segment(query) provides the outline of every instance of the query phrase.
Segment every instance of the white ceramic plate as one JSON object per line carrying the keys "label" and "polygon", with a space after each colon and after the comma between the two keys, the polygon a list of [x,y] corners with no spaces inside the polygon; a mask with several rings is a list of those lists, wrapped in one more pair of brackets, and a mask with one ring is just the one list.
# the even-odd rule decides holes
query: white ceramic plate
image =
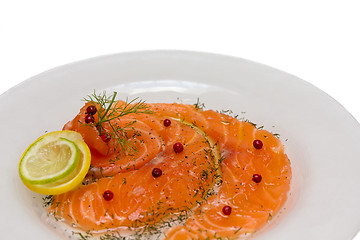
{"label": "white ceramic plate", "polygon": [[220,110],[229,109],[275,133],[279,133],[291,161],[294,174],[290,196],[281,214],[257,234],[253,235],[255,239],[293,240],[314,239],[339,240],[352,239],[360,228],[360,149],[358,145],[360,137],[360,125],[340,104],[323,92],[310,84],[284,72],[256,63],[236,58],[211,54],[179,51],[148,51],[105,56],[74,63],[50,70],[21,83],[0,96],[0,128],[1,132],[0,149],[2,156],[0,162],[1,169],[0,180],[1,189],[0,208],[0,239],[60,239],[59,235],[44,223],[41,217],[42,209],[39,205],[42,196],[32,193],[23,186],[17,174],[17,164],[22,153],[31,142],[47,131],[60,130],[65,123],[76,115],[83,104],[80,100],[95,90],[117,90],[121,98],[138,96],[150,102],[181,102],[194,104],[198,98],[209,108]]}

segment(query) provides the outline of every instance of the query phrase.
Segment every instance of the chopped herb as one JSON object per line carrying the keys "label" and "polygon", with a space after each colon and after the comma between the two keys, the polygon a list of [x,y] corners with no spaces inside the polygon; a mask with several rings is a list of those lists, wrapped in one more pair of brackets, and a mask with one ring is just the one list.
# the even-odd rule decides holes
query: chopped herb
{"label": "chopped herb", "polygon": [[79,235],[80,238],[78,239],[85,240],[91,239],[92,235],[92,234],[78,232],[74,232],[73,230],[72,235]]}
{"label": "chopped herb", "polygon": [[208,170],[203,170],[201,174],[202,179],[203,179],[207,180],[209,175]]}
{"label": "chopped herb", "polygon": [[126,237],[122,237],[118,232],[116,232],[118,236],[115,235],[115,233],[111,234],[105,234],[102,236],[100,236],[100,240],[126,240]]}
{"label": "chopped herb", "polygon": [[53,203],[53,195],[48,195],[42,198],[43,202],[43,206],[46,207],[51,206]]}
{"label": "chopped herb", "polygon": [[280,135],[276,133],[273,133],[274,136],[279,139],[280,137]]}
{"label": "chopped herb", "polygon": [[199,97],[198,99],[197,97],[197,101],[194,105],[195,109],[198,110],[204,110],[205,106],[205,104],[204,103],[200,103]]}
{"label": "chopped herb", "polygon": [[225,110],[218,111],[220,112],[218,113],[229,115],[229,117],[232,113],[233,115],[233,111],[229,109]]}
{"label": "chopped herb", "polygon": [[243,227],[239,227],[238,229],[234,231],[234,234],[237,234],[242,228]]}

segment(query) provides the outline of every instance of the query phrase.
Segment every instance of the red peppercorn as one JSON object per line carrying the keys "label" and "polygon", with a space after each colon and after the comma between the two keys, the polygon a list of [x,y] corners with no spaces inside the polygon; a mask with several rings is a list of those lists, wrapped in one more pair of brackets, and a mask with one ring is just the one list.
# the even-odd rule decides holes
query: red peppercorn
{"label": "red peppercorn", "polygon": [[109,200],[113,199],[114,194],[113,193],[112,191],[108,190],[106,190],[105,192],[104,190],[103,197],[106,201],[111,201]]}
{"label": "red peppercorn", "polygon": [[94,123],[95,120],[93,116],[88,114],[88,115],[85,116],[85,122],[89,124],[90,123]]}
{"label": "red peppercorn", "polygon": [[173,147],[174,151],[177,153],[178,153],[182,152],[184,148],[182,144],[179,142],[178,142],[174,144]]}
{"label": "red peppercorn", "polygon": [[90,115],[94,115],[97,111],[96,107],[93,105],[91,105],[87,107],[86,112],[86,113]]}
{"label": "red peppercorn", "polygon": [[256,183],[260,183],[262,179],[262,176],[258,174],[254,174],[252,180]]}
{"label": "red peppercorn", "polygon": [[224,206],[222,209],[223,214],[226,215],[230,215],[232,210],[233,209],[229,206]]}
{"label": "red peppercorn", "polygon": [[152,172],[152,176],[156,178],[161,176],[162,174],[162,170],[158,168],[154,168]]}
{"label": "red peppercorn", "polygon": [[107,143],[111,140],[111,135],[108,133],[105,132],[100,135],[100,136],[103,141]]}
{"label": "red peppercorn", "polygon": [[165,119],[163,123],[165,127],[166,127],[170,126],[171,122],[171,120],[169,119]]}
{"label": "red peppercorn", "polygon": [[254,140],[253,143],[254,148],[259,149],[261,149],[263,146],[263,144],[261,140]]}

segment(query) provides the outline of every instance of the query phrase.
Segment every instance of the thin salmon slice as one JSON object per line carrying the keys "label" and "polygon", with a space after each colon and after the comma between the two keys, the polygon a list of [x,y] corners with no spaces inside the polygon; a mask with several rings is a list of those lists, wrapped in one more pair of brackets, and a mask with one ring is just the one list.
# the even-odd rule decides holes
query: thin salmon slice
{"label": "thin salmon slice", "polygon": [[[180,226],[166,231],[166,239],[186,239],[185,236],[192,236],[188,239],[211,239],[219,237],[228,238],[234,238],[244,234],[252,233],[259,229],[278,212],[285,202],[289,189],[291,177],[291,172],[290,163],[279,140],[272,134],[264,130],[257,130],[251,123],[241,122],[241,129],[236,142],[232,139],[234,135],[224,140],[230,144],[223,144],[220,150],[223,154],[224,159],[221,165],[222,176],[223,182],[217,194],[209,198],[206,203],[194,212],[192,217],[188,219],[184,226]],[[262,149],[255,149],[252,143],[256,139],[263,141]],[[263,177],[261,183],[255,183],[252,179],[253,174],[259,174]],[[230,215],[225,215],[222,210],[224,206],[229,206],[233,209]],[[216,136],[212,135],[215,141]]]}
{"label": "thin salmon slice", "polygon": [[[83,107],[75,118],[63,127],[80,132],[92,151],[92,167],[87,177],[88,184],[70,192],[54,197],[54,203],[51,210],[56,217],[65,219],[68,223],[83,230],[98,231],[106,229],[117,229],[123,226],[133,228],[143,227],[161,222],[173,215],[180,215],[186,212],[185,222],[178,226],[169,225],[163,235],[165,239],[190,239],[235,238],[246,233],[251,233],[259,229],[280,210],[287,198],[291,179],[291,170],[290,163],[280,140],[268,131],[256,129],[254,125],[221,113],[210,110],[204,111],[191,105],[179,104],[156,103],[147,105],[153,114],[130,114],[113,121],[118,127],[128,127],[126,138],[139,151],[133,152],[125,152],[118,148],[114,139],[105,144],[99,135],[99,130],[90,124],[84,124],[87,105]],[[184,144],[184,151],[176,154],[172,146],[177,142]],[[115,193],[112,200],[106,201],[102,195],[107,189]],[[162,176],[157,178],[151,176],[154,168],[162,168]],[[256,139],[262,141],[263,145],[262,149],[255,149],[252,142]],[[259,184],[252,180],[253,174],[261,174],[262,180]],[[230,206],[232,211],[230,215],[225,215],[222,210],[224,206]],[[172,121],[171,126],[165,127],[163,121],[168,118]],[[107,125],[103,125],[105,130],[110,132],[113,130]],[[125,104],[120,101],[116,104]]]}
{"label": "thin salmon slice", "polygon": [[[213,187],[218,170],[218,163],[219,155],[215,148],[200,130],[193,126],[172,118],[172,124],[168,127],[163,126],[164,117],[156,114],[148,115],[136,115],[136,121],[130,131],[138,131],[129,137],[139,148],[137,152],[130,154],[121,153],[115,148],[105,152],[98,148],[92,138],[88,143],[92,151],[92,169],[88,176],[93,182],[71,192],[54,197],[53,212],[58,218],[62,217],[73,226],[86,230],[95,231],[123,226],[132,227],[138,227],[159,221],[172,213],[177,214],[193,208],[204,201],[208,191]],[[71,122],[67,124],[64,128],[75,130],[83,134],[85,141],[92,135],[86,131],[98,131],[88,125],[81,123],[82,113]],[[173,145],[178,142],[182,143],[184,147],[183,151],[179,153],[174,152]],[[114,197],[109,201],[105,200],[102,194],[106,191],[114,192]],[[128,115],[117,124],[126,124],[130,121],[134,121],[134,116]],[[151,174],[154,168],[162,169],[162,176],[156,178]],[[110,161],[116,154],[120,155],[118,161]],[[109,147],[117,143],[108,142]]]}
{"label": "thin salmon slice", "polygon": [[[84,140],[88,145],[91,151],[92,157],[91,170],[90,168],[89,176],[97,179],[98,178],[112,176],[120,172],[125,172],[138,169],[156,157],[164,148],[164,140],[159,134],[166,136],[166,130],[159,119],[149,114],[137,115],[131,114],[119,119],[112,120],[113,125],[126,130],[126,136],[128,143],[132,145],[136,152],[124,153],[115,139],[111,139],[108,143],[104,142],[101,137],[97,128],[92,124],[85,124],[86,109],[90,104],[86,104],[75,118],[64,126],[63,130],[73,130],[79,132],[83,136]],[[113,130],[108,123],[102,124],[102,126],[106,132],[111,133]],[[95,119],[97,122],[97,115],[95,115]]]}

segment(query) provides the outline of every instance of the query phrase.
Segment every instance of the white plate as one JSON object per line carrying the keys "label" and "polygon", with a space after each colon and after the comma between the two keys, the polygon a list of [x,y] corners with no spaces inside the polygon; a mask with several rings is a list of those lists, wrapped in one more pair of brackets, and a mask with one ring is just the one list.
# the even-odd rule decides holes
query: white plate
{"label": "white plate", "polygon": [[83,104],[80,100],[95,90],[117,90],[121,98],[138,96],[150,102],[167,102],[180,101],[193,104],[198,98],[209,108],[220,110],[229,109],[252,121],[264,126],[268,130],[280,134],[292,163],[294,173],[291,192],[289,200],[279,216],[255,236],[256,239],[296,240],[311,239],[341,240],[352,239],[360,228],[360,149],[358,145],[360,137],[360,128],[358,123],[340,104],[323,92],[310,84],[284,72],[259,64],[236,58],[211,54],[179,51],[148,51],[105,56],[74,63],[50,70],[21,83],[0,96],[0,130],[1,134],[0,149],[2,156],[0,162],[1,169],[0,180],[1,191],[0,206],[0,239],[59,239],[58,235],[44,223],[40,216],[42,210],[38,205],[40,196],[29,191],[22,185],[17,173],[17,164],[22,153],[31,142],[47,131],[60,130],[65,123],[76,115]]}

